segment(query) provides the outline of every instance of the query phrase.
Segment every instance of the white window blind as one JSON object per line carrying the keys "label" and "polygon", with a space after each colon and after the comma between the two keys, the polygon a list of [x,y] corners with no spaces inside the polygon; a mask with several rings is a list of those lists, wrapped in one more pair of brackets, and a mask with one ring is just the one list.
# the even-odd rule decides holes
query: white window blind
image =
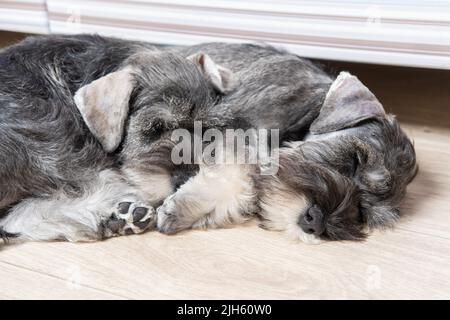
{"label": "white window blind", "polygon": [[0,30],[5,30],[21,32],[42,33],[49,33],[49,21],[47,16],[46,1],[44,0],[0,0]]}
{"label": "white window blind", "polygon": [[192,44],[209,41],[227,41],[231,42],[262,41],[281,46],[306,57],[363,62],[450,69],[450,0],[440,1],[365,0],[307,1],[281,0],[277,1],[259,0],[238,1],[234,0],[211,0],[207,1],[193,0],[46,0],[48,12],[50,32],[63,33],[96,32],[102,34],[166,44]]}

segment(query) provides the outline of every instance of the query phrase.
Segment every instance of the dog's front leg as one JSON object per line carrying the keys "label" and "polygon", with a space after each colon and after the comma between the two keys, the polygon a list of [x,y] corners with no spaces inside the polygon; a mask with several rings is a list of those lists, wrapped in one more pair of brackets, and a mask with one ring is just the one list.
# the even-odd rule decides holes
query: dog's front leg
{"label": "dog's front leg", "polygon": [[77,196],[67,195],[62,190],[47,198],[30,198],[24,200],[12,208],[4,219],[0,220],[0,229],[14,235],[20,240],[58,240],[81,241],[94,241],[114,236],[140,233],[155,227],[155,213],[154,209],[137,196],[137,190],[129,185],[118,172],[108,169],[100,172],[98,176],[91,180]]}
{"label": "dog's front leg", "polygon": [[157,227],[161,233],[172,234],[185,229],[194,228],[221,227],[232,224],[241,223],[249,219],[255,211],[256,196],[251,175],[256,167],[251,165],[224,164],[208,166],[201,164],[199,173],[184,184],[175,193],[168,197],[157,210]]}

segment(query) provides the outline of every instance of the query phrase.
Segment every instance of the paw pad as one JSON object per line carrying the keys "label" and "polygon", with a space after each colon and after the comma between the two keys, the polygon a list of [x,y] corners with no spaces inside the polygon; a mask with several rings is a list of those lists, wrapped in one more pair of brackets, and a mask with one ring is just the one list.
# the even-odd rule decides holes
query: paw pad
{"label": "paw pad", "polygon": [[148,208],[142,207],[138,207],[134,209],[132,213],[133,219],[133,223],[139,222],[140,221],[145,217],[148,212]]}
{"label": "paw pad", "polygon": [[117,209],[119,214],[127,214],[130,207],[132,203],[130,202],[122,202],[118,204],[118,208]]}
{"label": "paw pad", "polygon": [[126,235],[142,233],[152,227],[155,227],[156,223],[155,210],[151,207],[145,206],[136,202],[120,202],[109,218],[103,223],[111,235]]}

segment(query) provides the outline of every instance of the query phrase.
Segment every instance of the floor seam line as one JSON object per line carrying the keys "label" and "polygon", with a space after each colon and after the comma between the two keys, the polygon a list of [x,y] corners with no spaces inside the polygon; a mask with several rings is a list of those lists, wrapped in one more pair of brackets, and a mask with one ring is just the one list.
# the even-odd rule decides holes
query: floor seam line
{"label": "floor seam line", "polygon": [[[18,265],[2,260],[0,260],[0,263],[6,264],[14,267],[28,271],[35,273],[41,274],[45,276],[59,280],[65,282],[67,282],[67,280],[55,275],[50,274],[45,272],[38,271],[30,268]],[[80,283],[79,285],[89,289],[105,293],[125,299],[130,300],[130,298],[114,293],[96,287],[92,287],[92,286]]]}

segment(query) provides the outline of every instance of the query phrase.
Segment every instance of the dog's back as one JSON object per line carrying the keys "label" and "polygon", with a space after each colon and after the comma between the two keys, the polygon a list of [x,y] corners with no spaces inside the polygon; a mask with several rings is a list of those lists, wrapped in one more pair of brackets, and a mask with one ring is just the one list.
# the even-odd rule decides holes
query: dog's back
{"label": "dog's back", "polygon": [[204,51],[218,63],[232,70],[239,83],[234,90],[223,97],[210,113],[219,118],[228,113],[233,120],[230,126],[242,129],[254,128],[275,129],[280,130],[280,136],[283,141],[300,139],[306,132],[309,126],[318,115],[327,92],[332,82],[332,78],[317,65],[309,60],[271,46],[260,44],[248,44],[207,43],[189,47],[177,47],[172,49],[187,56],[199,50]]}

